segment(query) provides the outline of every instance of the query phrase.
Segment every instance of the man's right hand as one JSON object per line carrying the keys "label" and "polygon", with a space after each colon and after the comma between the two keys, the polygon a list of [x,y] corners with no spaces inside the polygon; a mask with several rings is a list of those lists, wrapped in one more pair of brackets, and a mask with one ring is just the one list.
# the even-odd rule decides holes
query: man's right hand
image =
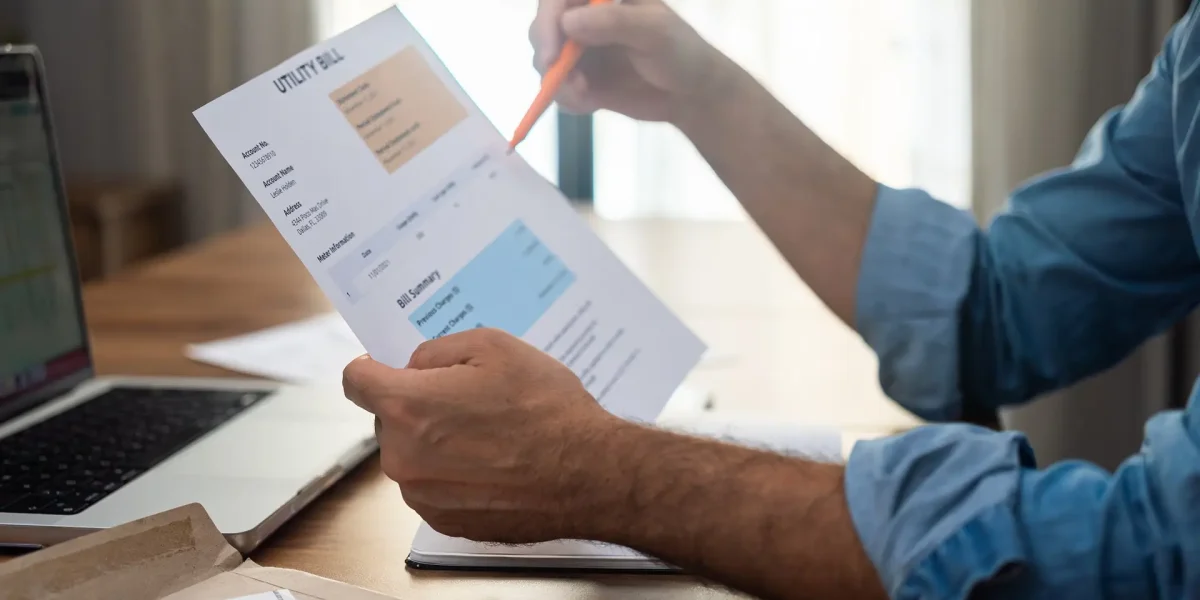
{"label": "man's right hand", "polygon": [[704,101],[721,96],[717,91],[738,69],[661,0],[626,0],[622,3],[591,5],[585,0],[540,0],[537,16],[530,30],[530,39],[535,50],[535,66],[542,74],[554,63],[566,39],[573,40],[589,49],[561,91],[557,101],[569,112],[588,113],[605,108],[641,120],[678,122],[689,113],[702,110]]}
{"label": "man's right hand", "polygon": [[626,0],[622,3],[590,5],[587,0],[540,0],[538,14],[531,30],[536,66],[543,72],[554,62],[567,38],[588,48],[557,100],[568,111],[585,113],[605,108],[641,120],[669,121],[683,132],[810,288],[845,322],[854,327],[857,286],[863,250],[874,207],[877,184],[826,144],[744,70],[710,45],[662,0]]}

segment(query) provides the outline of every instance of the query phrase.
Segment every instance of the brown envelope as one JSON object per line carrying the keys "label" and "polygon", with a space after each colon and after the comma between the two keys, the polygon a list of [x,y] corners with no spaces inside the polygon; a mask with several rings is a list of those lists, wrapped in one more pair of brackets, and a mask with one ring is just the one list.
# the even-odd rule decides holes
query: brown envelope
{"label": "brown envelope", "polygon": [[0,598],[7,600],[106,600],[116,598],[131,600],[168,598],[172,600],[223,600],[282,589],[288,590],[299,600],[387,600],[391,597],[298,571],[263,567],[241,557],[225,540],[200,505],[193,504],[63,543],[0,565]]}

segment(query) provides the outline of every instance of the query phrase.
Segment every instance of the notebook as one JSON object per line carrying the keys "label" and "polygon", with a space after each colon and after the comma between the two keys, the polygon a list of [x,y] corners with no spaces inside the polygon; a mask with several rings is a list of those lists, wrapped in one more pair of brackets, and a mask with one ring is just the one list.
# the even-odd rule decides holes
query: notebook
{"label": "notebook", "polygon": [[[590,541],[566,540],[519,546],[480,543],[442,535],[423,523],[416,534],[406,564],[411,568],[432,570],[514,571],[673,572],[677,568],[624,547]],[[694,435],[703,436],[823,462],[842,462],[841,434],[833,429],[809,428],[750,419],[723,419],[718,416],[689,416],[686,420],[659,422],[660,427]]]}

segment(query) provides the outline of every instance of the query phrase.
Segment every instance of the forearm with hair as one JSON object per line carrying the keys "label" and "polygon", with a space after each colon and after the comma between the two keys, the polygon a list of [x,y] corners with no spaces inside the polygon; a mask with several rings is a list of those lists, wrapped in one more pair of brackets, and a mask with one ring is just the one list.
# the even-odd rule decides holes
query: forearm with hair
{"label": "forearm with hair", "polygon": [[876,183],[817,136],[749,74],[728,59],[719,55],[714,61],[712,86],[681,108],[673,122],[686,135],[798,274],[843,321],[853,327],[858,273],[877,188]]}
{"label": "forearm with hair", "polygon": [[766,598],[885,598],[880,582],[856,535],[843,491],[844,468],[633,425],[617,428],[607,439],[592,468],[603,470],[588,478],[598,486],[588,492],[589,505],[580,516],[581,530],[590,538],[628,546],[735,589]]}

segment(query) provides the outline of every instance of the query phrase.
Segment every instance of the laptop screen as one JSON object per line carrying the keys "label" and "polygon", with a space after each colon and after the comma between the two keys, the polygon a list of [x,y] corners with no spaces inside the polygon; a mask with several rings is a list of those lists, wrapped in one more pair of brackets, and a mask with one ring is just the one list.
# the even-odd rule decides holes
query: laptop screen
{"label": "laptop screen", "polygon": [[32,53],[4,52],[0,46],[0,419],[27,408],[56,385],[91,368],[65,206],[43,90],[39,77],[39,62]]}

